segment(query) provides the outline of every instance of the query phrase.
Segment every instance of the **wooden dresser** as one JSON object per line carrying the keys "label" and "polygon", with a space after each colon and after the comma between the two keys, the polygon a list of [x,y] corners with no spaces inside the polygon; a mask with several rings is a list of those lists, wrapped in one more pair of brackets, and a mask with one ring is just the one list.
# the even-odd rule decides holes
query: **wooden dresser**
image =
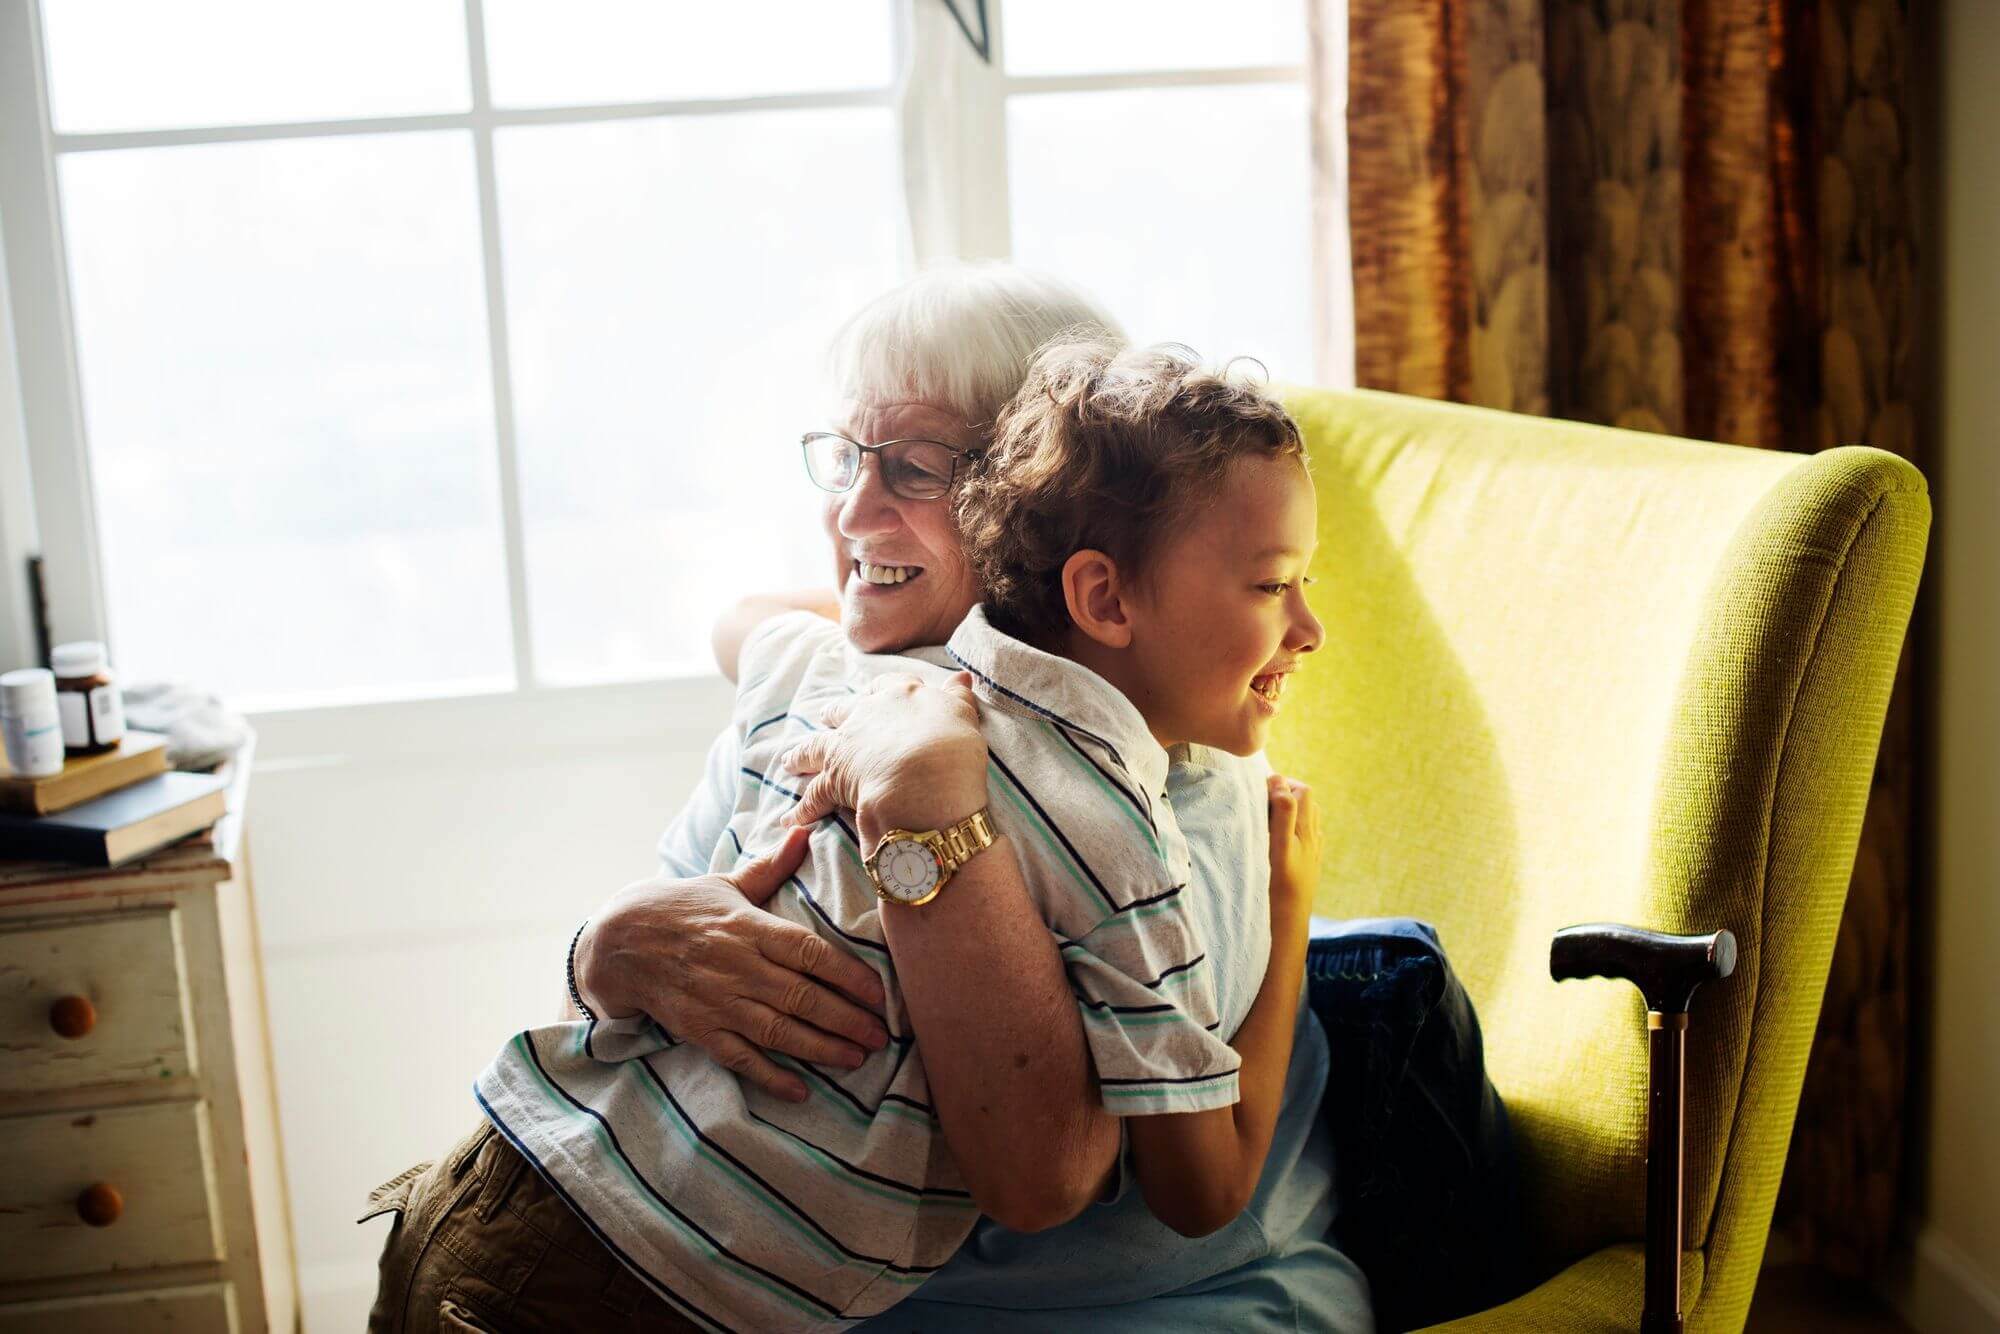
{"label": "wooden dresser", "polygon": [[247,754],[236,763],[228,817],[209,833],[114,871],[0,861],[0,1334],[34,1331],[292,1331],[298,1327],[297,1299],[254,908],[240,826],[249,769]]}

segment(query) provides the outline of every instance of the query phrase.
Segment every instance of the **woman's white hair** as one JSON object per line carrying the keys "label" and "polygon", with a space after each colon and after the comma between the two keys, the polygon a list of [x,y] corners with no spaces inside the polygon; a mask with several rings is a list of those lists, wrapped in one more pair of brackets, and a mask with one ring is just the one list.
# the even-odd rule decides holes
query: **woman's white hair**
{"label": "woman's white hair", "polygon": [[1101,306],[1064,281],[999,262],[957,263],[928,268],[869,302],[836,333],[827,352],[831,387],[844,399],[868,401],[918,400],[950,410],[983,435],[990,435],[997,414],[1021,386],[1037,348],[1059,337],[1107,337],[1123,342],[1123,331]]}

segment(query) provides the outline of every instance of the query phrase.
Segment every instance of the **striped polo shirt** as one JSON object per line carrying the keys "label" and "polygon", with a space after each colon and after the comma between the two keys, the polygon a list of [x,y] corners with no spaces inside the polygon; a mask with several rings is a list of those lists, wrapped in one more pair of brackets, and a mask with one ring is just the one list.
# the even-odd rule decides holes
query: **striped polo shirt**
{"label": "striped polo shirt", "polygon": [[[777,1059],[802,1076],[811,1096],[799,1105],[764,1094],[643,1018],[552,1025],[517,1034],[474,1085],[486,1114],[630,1268],[697,1323],[730,1330],[832,1329],[888,1310],[952,1257],[976,1223],[977,1209],[940,1130],[849,812],[821,820],[803,866],[765,907],[826,937],[877,969],[884,983],[890,1044],[852,1072]],[[1164,793],[1169,760],[1129,701],[1095,672],[1001,634],[975,608],[945,647],[896,656],[860,654],[833,623],[803,612],[771,619],[745,642],[730,739],[737,743],[732,808],[708,869],[725,872],[781,841],[800,781],[778,768],[781,755],[814,729],[821,709],[887,671],[940,680],[962,668],[972,671],[988,748],[989,817],[1019,859],[1027,886],[1057,941],[1078,1002],[1106,1108],[1121,1115],[1200,1111],[1236,1102],[1238,1057],[1222,1038],[1209,956],[1185,899],[1189,855]]]}

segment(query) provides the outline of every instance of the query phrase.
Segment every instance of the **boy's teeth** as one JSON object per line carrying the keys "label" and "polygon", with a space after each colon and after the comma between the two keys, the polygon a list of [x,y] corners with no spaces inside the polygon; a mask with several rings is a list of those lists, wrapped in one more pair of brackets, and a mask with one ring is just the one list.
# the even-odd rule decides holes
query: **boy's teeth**
{"label": "boy's teeth", "polygon": [[1282,672],[1256,678],[1251,683],[1252,689],[1268,700],[1275,702],[1282,693],[1285,676]]}
{"label": "boy's teeth", "polygon": [[892,585],[899,584],[921,573],[921,567],[903,566],[877,565],[857,560],[856,565],[858,571],[865,582],[880,585]]}

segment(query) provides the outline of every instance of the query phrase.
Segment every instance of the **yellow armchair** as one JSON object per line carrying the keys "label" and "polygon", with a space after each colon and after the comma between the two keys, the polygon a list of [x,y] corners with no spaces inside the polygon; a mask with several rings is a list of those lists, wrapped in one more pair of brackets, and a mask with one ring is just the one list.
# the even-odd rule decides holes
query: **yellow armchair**
{"label": "yellow armchair", "polygon": [[1321,507],[1314,602],[1327,626],[1326,646],[1294,681],[1272,763],[1314,785],[1325,820],[1325,863],[1317,910],[1329,916],[1410,915],[1434,923],[1482,1017],[1490,1077],[1507,1102],[1521,1159],[1529,1249],[1543,1282],[1513,1302],[1440,1328],[1487,1331],[1632,1330],[1642,1303],[1648,1037],[1638,991],[1623,982],[1553,982],[1550,939],[1569,923],[1610,920],[1678,934],[1729,929],[1741,950],[1734,976],[1697,993],[1687,1044],[1685,1239],[1680,1292],[1690,1331],[1740,1329],[1754,1288],[1855,852],[1884,714],[1923,559],[1931,510],[1921,474],[1884,451],[1846,447],[1811,456],[1733,448],[1362,391],[1294,390],[1286,398],[1307,439]]}

